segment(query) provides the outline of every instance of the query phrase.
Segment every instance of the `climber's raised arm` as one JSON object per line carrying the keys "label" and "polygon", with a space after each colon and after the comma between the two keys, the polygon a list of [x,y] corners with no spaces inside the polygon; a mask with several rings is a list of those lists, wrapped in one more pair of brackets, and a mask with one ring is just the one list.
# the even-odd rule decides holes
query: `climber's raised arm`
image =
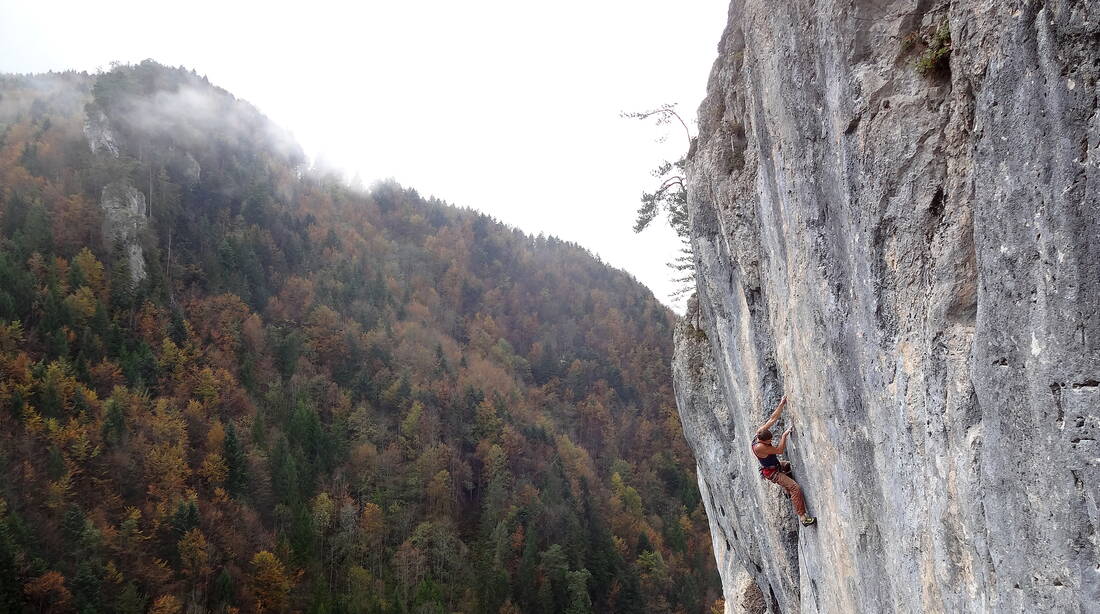
{"label": "climber's raised arm", "polygon": [[779,461],[778,455],[785,453],[788,440],[792,433],[792,428],[787,428],[780,438],[778,445],[772,445],[773,437],[770,427],[777,422],[786,403],[785,395],[769,418],[757,431],[751,447],[753,454],[760,464],[760,472],[762,478],[782,486],[788,493],[803,526],[809,526],[816,522],[815,518],[808,515],[800,486],[791,476],[790,462]]}
{"label": "climber's raised arm", "polygon": [[[774,454],[784,454],[788,439],[792,432],[793,428],[788,428],[781,436],[778,446],[772,446],[772,436],[769,430],[766,434],[766,439],[762,435],[759,441],[753,447],[754,454],[759,458]],[[767,429],[762,429],[762,432]]]}
{"label": "climber's raised arm", "polygon": [[760,432],[768,429],[775,424],[778,420],[786,403],[786,396],[784,395],[775,409],[767,421],[757,429],[756,434],[759,437]]}

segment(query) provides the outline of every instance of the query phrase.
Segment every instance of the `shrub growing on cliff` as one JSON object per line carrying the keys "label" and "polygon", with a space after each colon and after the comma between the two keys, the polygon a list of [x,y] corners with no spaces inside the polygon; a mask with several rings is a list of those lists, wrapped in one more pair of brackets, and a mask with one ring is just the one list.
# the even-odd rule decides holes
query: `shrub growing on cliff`
{"label": "shrub growing on cliff", "polygon": [[919,57],[916,63],[916,70],[923,76],[931,76],[942,73],[948,69],[951,50],[951,37],[948,23],[944,21],[939,27],[928,42],[928,47]]}

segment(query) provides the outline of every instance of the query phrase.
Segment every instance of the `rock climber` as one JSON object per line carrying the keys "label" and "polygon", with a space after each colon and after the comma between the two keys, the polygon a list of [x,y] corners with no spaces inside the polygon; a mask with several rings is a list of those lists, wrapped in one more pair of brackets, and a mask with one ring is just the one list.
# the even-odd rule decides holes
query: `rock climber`
{"label": "rock climber", "polygon": [[792,433],[793,427],[787,429],[782,435],[778,446],[771,446],[773,437],[770,429],[778,420],[787,401],[785,395],[769,418],[757,431],[752,443],[753,454],[761,464],[760,471],[762,478],[777,484],[785,489],[790,497],[793,506],[803,526],[811,526],[817,519],[807,514],[805,503],[801,488],[791,476],[791,467],[789,462],[779,460],[777,455],[784,454],[788,438]]}

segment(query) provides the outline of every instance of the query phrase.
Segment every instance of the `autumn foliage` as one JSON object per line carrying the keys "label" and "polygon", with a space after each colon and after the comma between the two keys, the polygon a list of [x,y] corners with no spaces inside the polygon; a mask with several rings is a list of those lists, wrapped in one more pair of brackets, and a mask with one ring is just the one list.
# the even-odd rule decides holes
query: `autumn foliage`
{"label": "autumn foliage", "polygon": [[[302,154],[256,111],[192,73],[145,63],[95,75],[76,73],[0,78],[0,476],[0,611],[87,612],[710,612],[719,592],[707,524],[675,410],[669,372],[673,316],[643,286],[574,245],[508,228],[481,214],[447,205],[386,182],[365,194],[305,168]],[[136,187],[149,203],[148,225],[139,240],[148,276],[134,280],[124,245],[105,245],[100,193],[112,181]],[[102,113],[119,153],[89,149],[84,118]]]}

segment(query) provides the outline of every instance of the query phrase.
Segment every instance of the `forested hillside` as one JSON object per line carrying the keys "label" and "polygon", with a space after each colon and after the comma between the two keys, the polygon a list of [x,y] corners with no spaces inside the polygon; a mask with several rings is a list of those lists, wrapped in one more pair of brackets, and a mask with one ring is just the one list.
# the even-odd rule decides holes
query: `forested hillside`
{"label": "forested hillside", "polygon": [[254,109],[188,71],[147,62],[96,75],[79,73],[0,77],[0,573],[0,612],[466,612],[470,613],[709,612],[719,592],[706,520],[675,408],[669,371],[673,317],[642,285],[570,243],[522,234],[480,214],[427,199],[391,183],[363,192],[307,168],[298,146]]}

